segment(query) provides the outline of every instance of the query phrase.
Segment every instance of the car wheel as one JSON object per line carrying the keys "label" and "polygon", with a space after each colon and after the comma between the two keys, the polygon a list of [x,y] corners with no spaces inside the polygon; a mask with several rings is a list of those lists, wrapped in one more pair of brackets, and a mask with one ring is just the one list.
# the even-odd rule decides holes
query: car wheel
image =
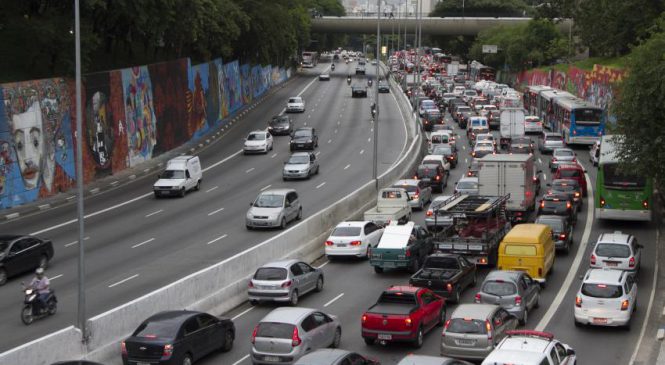
{"label": "car wheel", "polygon": [[257,300],[251,300],[249,301],[250,305],[255,306],[259,304],[259,301]]}
{"label": "car wheel", "polygon": [[446,312],[445,303],[444,303],[441,310],[439,314],[439,320],[437,324],[437,326],[441,327],[442,326],[445,324],[446,318]]}
{"label": "car wheel", "polygon": [[315,287],[316,292],[321,292],[323,290],[324,282],[322,275],[321,277],[320,275],[317,281],[316,288]]}
{"label": "car wheel", "polygon": [[630,331],[631,327],[631,324],[630,319],[623,327],[622,325],[622,329],[624,329],[626,331]]}
{"label": "car wheel", "polygon": [[233,334],[231,330],[227,330],[225,333],[224,338],[224,342],[222,348],[222,352],[227,352],[231,350],[233,346],[234,338]]}
{"label": "car wheel", "polygon": [[332,342],[330,346],[330,348],[338,348],[341,340],[341,328],[338,327],[335,332],[335,334]]}
{"label": "car wheel", "polygon": [[519,320],[520,325],[526,325],[526,324],[528,320],[528,311],[525,307],[524,313],[522,319]]}
{"label": "car wheel", "polygon": [[383,269],[383,268],[376,266],[374,266],[374,269],[375,273],[380,274],[381,272],[382,274],[384,270]]}
{"label": "car wheel", "polygon": [[416,337],[416,338],[414,341],[414,346],[417,348],[421,348],[423,344],[424,340],[423,336],[424,337],[422,328],[421,326],[418,330]]}
{"label": "car wheel", "polygon": [[369,346],[374,345],[375,341],[375,339],[371,338],[365,338],[367,337],[363,338],[365,343]]}
{"label": "car wheel", "polygon": [[253,230],[253,227],[249,225],[246,225],[247,230]]}
{"label": "car wheel", "polygon": [[46,255],[42,255],[40,258],[38,267],[44,269],[46,269],[48,266],[49,261],[47,256]]}
{"label": "car wheel", "polygon": [[186,195],[186,191],[184,187],[180,190],[180,192],[179,196],[182,197],[184,197]]}
{"label": "car wheel", "polygon": [[297,220],[301,220],[302,218],[302,208],[299,208],[298,213],[296,219]]}
{"label": "car wheel", "polygon": [[583,324],[574,319],[574,323],[575,327],[581,327],[582,325]]}
{"label": "car wheel", "polygon": [[197,184],[195,188],[196,191],[200,191],[201,185],[201,181],[199,180],[198,179]]}
{"label": "car wheel", "polygon": [[456,303],[460,303],[461,292],[460,294],[461,289],[459,287],[457,290],[456,288],[455,294],[453,298],[453,302]]}
{"label": "car wheel", "polygon": [[284,216],[281,221],[280,226],[281,229],[285,229],[287,224],[286,219]]}
{"label": "car wheel", "polygon": [[192,365],[193,363],[192,358],[190,354],[185,354],[183,358],[182,365]]}
{"label": "car wheel", "polygon": [[298,291],[296,290],[294,290],[291,296],[289,303],[291,306],[295,306],[298,304],[299,298]]}
{"label": "car wheel", "polygon": [[7,274],[5,270],[5,269],[0,268],[0,286],[5,285],[7,281]]}

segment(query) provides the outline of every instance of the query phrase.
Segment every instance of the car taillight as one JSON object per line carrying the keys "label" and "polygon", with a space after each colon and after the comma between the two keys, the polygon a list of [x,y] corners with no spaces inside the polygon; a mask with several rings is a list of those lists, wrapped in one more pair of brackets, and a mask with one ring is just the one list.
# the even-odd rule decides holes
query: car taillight
{"label": "car taillight", "polygon": [[361,241],[357,240],[353,241],[351,241],[350,244],[352,246],[359,246],[363,243]]}
{"label": "car taillight", "polygon": [[417,192],[413,195],[413,199],[419,199],[419,192]]}
{"label": "car taillight", "polygon": [[430,210],[429,209],[426,213],[426,216],[431,217],[433,214],[434,213]]}
{"label": "car taillight", "polygon": [[577,307],[581,307],[582,305],[582,298],[580,296],[576,296],[575,302],[575,306]]}
{"label": "car taillight", "polygon": [[328,240],[328,241],[325,242],[325,245],[328,246],[333,246],[333,242]]}
{"label": "car taillight", "polygon": [[435,178],[435,180],[439,181],[440,180],[440,176],[438,174]]}
{"label": "car taillight", "polygon": [[173,352],[173,345],[171,344],[165,344],[163,350],[162,357],[168,357],[172,356]]}
{"label": "car taillight", "polygon": [[632,255],[629,260],[629,267],[634,268],[636,263],[635,259]]}
{"label": "car taillight", "polygon": [[449,293],[452,293],[453,289],[453,287],[451,283],[447,283],[446,288]]}
{"label": "car taillight", "polygon": [[476,293],[475,296],[475,301],[476,303],[480,303],[481,301],[481,295],[480,293]]}
{"label": "car taillight", "polygon": [[566,207],[567,209],[571,209],[572,206],[570,202],[566,202]]}
{"label": "car taillight", "polygon": [[127,350],[125,341],[122,341],[121,344],[121,354],[123,355],[127,355]]}
{"label": "car taillight", "polygon": [[566,234],[564,233],[563,233],[559,235],[559,237],[562,241],[563,240],[566,238]]}
{"label": "car taillight", "polygon": [[412,326],[412,322],[411,318],[405,318],[405,324],[407,327],[411,327]]}
{"label": "car taillight", "polygon": [[282,284],[281,285],[282,288],[287,288],[291,286],[293,281],[289,280],[287,281]]}
{"label": "car taillight", "polygon": [[298,327],[296,326],[294,326],[294,328],[292,336],[292,346],[294,347],[300,345],[302,342],[299,336]]}
{"label": "car taillight", "polygon": [[628,309],[629,307],[629,300],[623,300],[621,303],[621,310],[624,311]]}
{"label": "car taillight", "polygon": [[601,208],[605,206],[606,202],[604,198],[601,196],[599,200],[600,204],[600,206]]}
{"label": "car taillight", "polygon": [[254,288],[254,285],[251,279],[248,283],[248,287],[250,288]]}
{"label": "car taillight", "polygon": [[486,330],[487,332],[487,336],[488,340],[491,340],[492,338],[491,324],[489,320],[486,320],[485,323]]}
{"label": "car taillight", "polygon": [[649,204],[648,200],[643,200],[642,204],[644,208],[645,209],[649,209]]}
{"label": "car taillight", "polygon": [[595,265],[596,263],[596,257],[593,253],[592,255],[591,253],[590,260],[591,265]]}
{"label": "car taillight", "polygon": [[361,319],[362,323],[365,323],[366,322],[368,317],[367,316],[365,313],[364,315],[362,315]]}
{"label": "car taillight", "polygon": [[522,300],[521,295],[520,297],[519,295],[515,297],[515,305],[521,305]]}
{"label": "car taillight", "polygon": [[540,208],[544,208],[545,206],[545,202],[543,201],[541,201],[540,206]]}
{"label": "car taillight", "polygon": [[407,249],[405,255],[406,257],[410,257],[411,255],[411,251]]}

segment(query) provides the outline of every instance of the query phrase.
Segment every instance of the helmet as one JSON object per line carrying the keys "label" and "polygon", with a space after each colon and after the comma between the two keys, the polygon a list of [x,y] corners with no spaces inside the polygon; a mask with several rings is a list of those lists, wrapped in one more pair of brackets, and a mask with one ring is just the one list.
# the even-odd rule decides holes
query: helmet
{"label": "helmet", "polygon": [[35,274],[38,275],[44,275],[44,269],[40,267],[36,269]]}

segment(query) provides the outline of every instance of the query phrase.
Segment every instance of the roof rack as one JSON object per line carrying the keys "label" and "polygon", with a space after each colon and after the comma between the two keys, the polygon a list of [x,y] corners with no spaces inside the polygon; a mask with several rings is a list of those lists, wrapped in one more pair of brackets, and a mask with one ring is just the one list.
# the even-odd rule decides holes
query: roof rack
{"label": "roof rack", "polygon": [[499,210],[507,201],[510,197],[510,193],[504,196],[493,196],[471,195],[456,193],[448,199],[443,202],[437,212],[441,214],[450,214],[454,215],[459,214],[463,214],[467,216],[484,216],[496,210]]}

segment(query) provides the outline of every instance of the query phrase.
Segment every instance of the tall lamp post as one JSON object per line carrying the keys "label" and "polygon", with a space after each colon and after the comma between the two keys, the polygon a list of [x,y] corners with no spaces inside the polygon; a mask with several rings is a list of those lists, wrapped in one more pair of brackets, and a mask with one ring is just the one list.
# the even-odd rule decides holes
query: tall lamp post
{"label": "tall lamp post", "polygon": [[373,143],[373,178],[375,182],[375,187],[378,191],[379,186],[378,175],[378,138],[379,104],[378,82],[380,70],[380,23],[381,17],[380,0],[377,0],[377,21],[376,54],[376,75],[377,79],[374,86],[375,88],[374,114],[373,127],[374,132]]}

